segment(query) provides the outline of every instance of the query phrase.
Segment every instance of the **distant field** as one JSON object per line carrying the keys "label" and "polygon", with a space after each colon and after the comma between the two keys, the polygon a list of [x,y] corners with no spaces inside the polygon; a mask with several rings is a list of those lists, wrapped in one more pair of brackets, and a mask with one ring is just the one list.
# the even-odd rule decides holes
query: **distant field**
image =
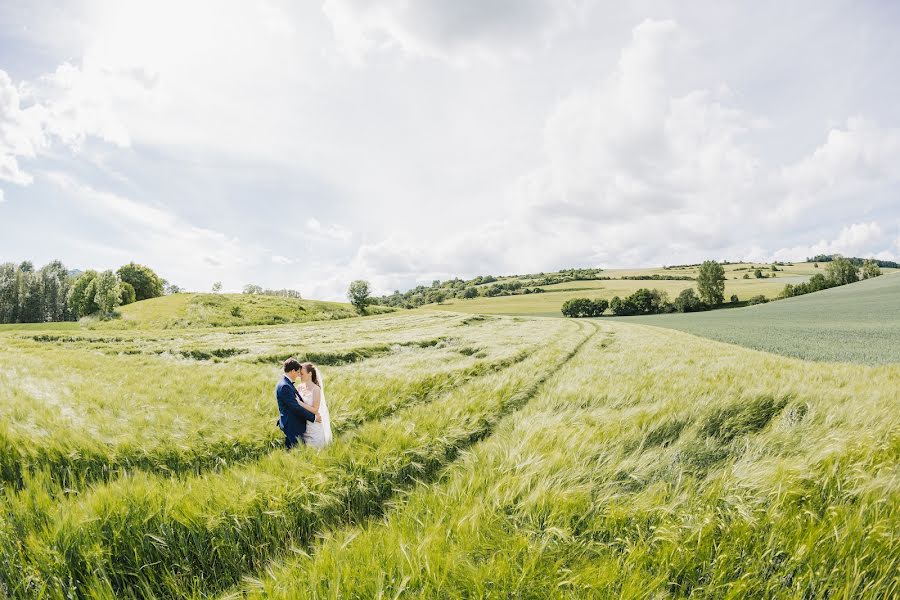
{"label": "distant field", "polygon": [[710,338],[770,352],[813,360],[851,362],[873,364],[900,363],[900,274],[892,274],[846,286],[757,306],[700,313],[624,317],[619,320],[680,330]]}
{"label": "distant field", "polygon": [[[614,279],[567,282],[553,285],[541,286],[546,293],[514,296],[482,297],[467,300],[453,299],[431,307],[475,314],[486,314],[561,317],[560,307],[569,298],[583,297],[608,300],[617,295],[623,298],[641,288],[654,288],[666,291],[672,299],[683,289],[691,287],[696,288],[696,281],[686,280],[629,280],[615,279],[624,276],[683,276],[696,277],[698,272],[696,267],[676,269],[649,268],[645,269],[614,269],[603,271],[603,275]],[[803,282],[816,273],[825,271],[825,262],[817,269],[813,263],[801,263],[778,267],[781,271],[773,272],[769,266],[758,263],[725,265],[726,282],[725,291],[726,300],[735,294],[743,301],[757,295],[763,295],[771,299],[777,297],[788,283],[795,284]],[[752,276],[756,266],[771,277],[758,279]],[[516,277],[499,279],[501,281],[517,281]],[[745,273],[750,273],[751,279],[742,279]],[[891,269],[882,269],[887,274]]]}
{"label": "distant field", "polygon": [[[88,329],[168,329],[267,325],[341,319],[355,317],[356,313],[350,304],[244,294],[200,294],[184,293],[165,296],[135,303],[120,308],[121,318],[108,321],[90,320],[86,322]],[[372,307],[373,315],[391,311],[385,307]]]}

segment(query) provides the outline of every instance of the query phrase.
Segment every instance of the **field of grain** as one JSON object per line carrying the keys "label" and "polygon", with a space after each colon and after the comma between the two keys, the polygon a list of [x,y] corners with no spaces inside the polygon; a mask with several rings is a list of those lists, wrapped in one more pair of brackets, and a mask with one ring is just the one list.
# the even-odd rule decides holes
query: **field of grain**
{"label": "field of grain", "polygon": [[879,364],[900,362],[900,287],[900,274],[889,274],[877,278],[772,303],[734,309],[685,314],[654,315],[641,317],[624,317],[620,320],[675,329],[726,342],[775,353],[813,360]]}
{"label": "field of grain", "polygon": [[[420,310],[333,321],[271,326],[93,331],[18,328],[0,331],[0,598],[456,598],[714,598],[777,597],[885,598],[900,595],[900,364],[873,366],[807,362],[616,319],[582,320],[487,316]],[[335,429],[335,442],[323,451],[281,448],[273,390],[282,357],[309,358],[323,367]]]}

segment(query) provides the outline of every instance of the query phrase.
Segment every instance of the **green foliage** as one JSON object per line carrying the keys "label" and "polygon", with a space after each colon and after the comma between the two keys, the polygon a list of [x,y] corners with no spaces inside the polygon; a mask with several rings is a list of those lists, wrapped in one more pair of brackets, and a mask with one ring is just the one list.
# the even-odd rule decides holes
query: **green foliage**
{"label": "green foliage", "polygon": [[121,280],[120,284],[121,296],[121,300],[120,304],[125,305],[130,304],[136,301],[136,293],[133,287],[130,283]]}
{"label": "green foliage", "polygon": [[347,298],[359,314],[366,314],[367,308],[371,302],[371,297],[370,287],[368,281],[362,280],[354,280],[349,286],[347,294]]}
{"label": "green foliage", "polygon": [[117,274],[110,270],[99,273],[93,282],[94,295],[94,302],[98,308],[98,312],[103,316],[111,316],[115,310],[121,303],[122,292],[119,286],[119,282]]}
{"label": "green foliage", "polygon": [[700,267],[697,282],[697,286],[700,298],[705,303],[713,306],[721,304],[724,300],[725,275],[723,266],[716,261],[709,260],[704,262]]}
{"label": "green foliage", "polygon": [[696,294],[693,288],[686,288],[679,293],[674,302],[674,310],[681,313],[695,312],[705,310],[706,307]]}
{"label": "green foliage", "polygon": [[69,292],[68,297],[68,303],[70,311],[78,318],[99,312],[99,307],[96,301],[96,280],[98,273],[93,270],[88,270],[83,273],[76,279]]}
{"label": "green foliage", "polygon": [[10,263],[0,264],[0,324],[11,323],[31,323],[68,320],[72,317],[67,304],[67,297],[71,282],[67,269],[58,261],[52,261],[37,271],[29,260],[17,265]]}
{"label": "green foliage", "polygon": [[473,286],[469,286],[464,289],[460,296],[462,298],[466,299],[470,299],[480,296],[477,288]]}
{"label": "green foliage", "polygon": [[162,279],[149,267],[132,262],[119,268],[117,272],[118,276],[121,281],[129,284],[134,288],[135,294],[135,299],[138,301],[161,296],[163,294],[164,288]]}
{"label": "green foliage", "polygon": [[870,259],[866,259],[861,268],[861,279],[867,279],[880,276],[882,274],[879,266],[877,262]]}
{"label": "green foliage", "polygon": [[734,304],[739,302],[739,298],[736,294],[732,294],[730,298],[730,302]]}
{"label": "green foliage", "polygon": [[213,294],[218,294],[222,292],[223,286],[222,282],[221,281],[217,281],[212,284],[211,290]]}
{"label": "green foliage", "polygon": [[764,295],[755,295],[750,298],[746,304],[751,305],[763,304],[769,301]]}
{"label": "green foliage", "polygon": [[561,311],[565,317],[579,318],[584,317],[601,317],[610,304],[604,299],[600,299],[594,300],[586,298],[575,298],[566,301],[562,306]]}
{"label": "green foliage", "polygon": [[839,286],[859,281],[859,273],[857,267],[849,260],[840,256],[836,256],[828,264],[826,271],[826,276],[832,286]]}

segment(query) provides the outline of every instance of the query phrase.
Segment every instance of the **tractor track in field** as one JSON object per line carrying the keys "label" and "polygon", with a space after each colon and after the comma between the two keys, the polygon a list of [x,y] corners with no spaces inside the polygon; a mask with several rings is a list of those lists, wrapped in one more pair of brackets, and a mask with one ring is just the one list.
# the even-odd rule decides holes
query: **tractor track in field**
{"label": "tractor track in field", "polygon": [[[146,472],[165,477],[198,476],[257,461],[272,453],[283,449],[282,439],[278,437],[255,444],[241,444],[226,440],[207,446],[201,454],[191,458],[168,452],[164,446],[155,451],[130,454],[110,455],[91,452],[84,449],[69,449],[63,452],[41,456],[22,456],[28,446],[0,431],[0,484],[9,484],[13,490],[21,491],[29,475],[41,471],[48,472],[60,489],[46,489],[52,495],[71,494],[98,484],[108,484],[129,473]],[[526,359],[529,354],[524,350],[503,359],[478,363],[470,367],[439,376],[424,390],[416,390],[404,395],[400,401],[384,405],[368,414],[355,413],[335,426],[334,435],[344,435],[367,423],[388,418],[405,408],[429,403],[447,391],[449,382],[457,385],[502,371]],[[53,452],[37,448],[38,452]]]}
{"label": "tractor track in field", "polygon": [[[102,543],[109,549],[111,563],[101,569],[109,575],[98,581],[83,570],[88,565],[75,555],[71,556],[73,572],[63,565],[57,566],[55,578],[69,572],[64,578],[76,583],[75,597],[88,597],[93,591],[79,588],[91,581],[112,594],[163,597],[203,596],[225,592],[248,573],[256,572],[292,545],[310,549],[317,535],[333,528],[355,524],[384,513],[391,499],[414,485],[433,481],[471,445],[490,436],[504,418],[523,407],[540,392],[543,385],[564,365],[570,361],[599,330],[596,325],[584,322],[577,325],[581,338],[553,364],[545,367],[536,379],[515,384],[499,399],[493,412],[484,412],[473,421],[450,427],[445,434],[424,438],[421,444],[376,463],[368,463],[364,460],[338,464],[339,470],[329,477],[334,501],[322,508],[299,496],[283,507],[292,513],[290,517],[268,516],[263,507],[254,508],[246,516],[252,529],[265,528],[286,518],[292,525],[290,543],[283,543],[271,537],[260,538],[253,546],[228,548],[226,540],[241,533],[232,534],[228,520],[205,531],[203,539],[191,545],[187,540],[197,531],[167,520],[169,531],[165,541],[156,538],[159,549],[144,549],[141,555],[122,562],[117,558],[124,540],[106,542],[105,526],[93,534],[95,542],[85,539],[84,544]],[[186,544],[194,547],[171,554],[169,550]],[[56,547],[53,538],[48,538],[49,548]],[[148,533],[156,527],[146,524]],[[498,372],[519,362],[513,361]],[[139,565],[129,565],[137,557]],[[270,523],[258,523],[260,518]]]}
{"label": "tractor track in field", "polygon": [[[351,515],[346,521],[333,523],[323,529],[332,529],[357,526],[368,520],[380,518],[390,509],[396,509],[396,504],[390,501],[406,489],[415,485],[426,485],[439,480],[442,473],[453,466],[461,454],[470,447],[491,437],[503,421],[507,419],[530,403],[553,376],[558,371],[577,356],[591,339],[601,331],[598,326],[589,322],[581,322],[578,327],[587,333],[584,338],[552,368],[546,370],[539,379],[518,392],[503,408],[494,420],[483,429],[460,441],[459,445],[454,447],[443,456],[444,460],[431,466],[405,485],[395,486],[388,495],[377,499],[377,504],[364,514]],[[236,600],[243,595],[239,588],[221,593],[220,600]],[[313,551],[314,535],[300,541],[304,551]],[[278,560],[280,556],[272,556],[269,562]],[[314,534],[321,534],[321,529]]]}

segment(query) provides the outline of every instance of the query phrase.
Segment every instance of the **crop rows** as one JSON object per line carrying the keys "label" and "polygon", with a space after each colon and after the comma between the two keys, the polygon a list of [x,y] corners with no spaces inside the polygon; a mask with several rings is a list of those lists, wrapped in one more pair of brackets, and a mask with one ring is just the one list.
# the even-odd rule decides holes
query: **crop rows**
{"label": "crop rows", "polygon": [[[145,357],[96,355],[85,358],[86,350],[62,346],[41,351],[0,352],[0,410],[5,414],[0,430],[0,480],[20,489],[26,477],[39,473],[64,489],[81,489],[87,482],[111,479],[132,469],[148,469],[175,475],[197,472],[259,457],[280,444],[280,434],[274,426],[272,387],[277,369],[240,363],[208,364]],[[536,340],[511,335],[511,328],[494,328],[493,333],[502,344],[484,351],[474,348],[467,337],[414,339],[409,332],[399,335],[402,345],[389,356],[352,365],[327,369],[336,430],[344,430],[437,392],[460,379],[506,365]],[[62,382],[45,381],[41,366],[51,359],[65,375]]]}
{"label": "crop rows", "polygon": [[308,544],[314,534],[341,523],[354,522],[378,513],[387,498],[417,480],[431,478],[463,448],[488,434],[503,415],[526,401],[541,381],[570,356],[585,336],[568,327],[565,334],[503,371],[468,381],[433,402],[403,409],[390,418],[367,423],[322,452],[274,453],[251,465],[229,468],[219,473],[174,480],[140,474],[93,488],[76,498],[54,504],[41,522],[23,520],[7,525],[23,541],[1,578],[13,594],[61,597],[75,589],[82,596],[177,596],[218,591],[237,582],[242,574],[258,569],[268,560],[294,545]]}
{"label": "crop rows", "polygon": [[[586,598],[888,598],[900,595],[900,485],[895,467],[900,461],[899,367],[864,370],[852,366],[812,365],[660,331],[603,323],[603,332],[551,379],[535,401],[459,460],[434,484],[417,486],[387,517],[331,532],[310,551],[272,564],[224,595],[228,598]],[[866,385],[860,376],[881,382],[879,386]]]}

